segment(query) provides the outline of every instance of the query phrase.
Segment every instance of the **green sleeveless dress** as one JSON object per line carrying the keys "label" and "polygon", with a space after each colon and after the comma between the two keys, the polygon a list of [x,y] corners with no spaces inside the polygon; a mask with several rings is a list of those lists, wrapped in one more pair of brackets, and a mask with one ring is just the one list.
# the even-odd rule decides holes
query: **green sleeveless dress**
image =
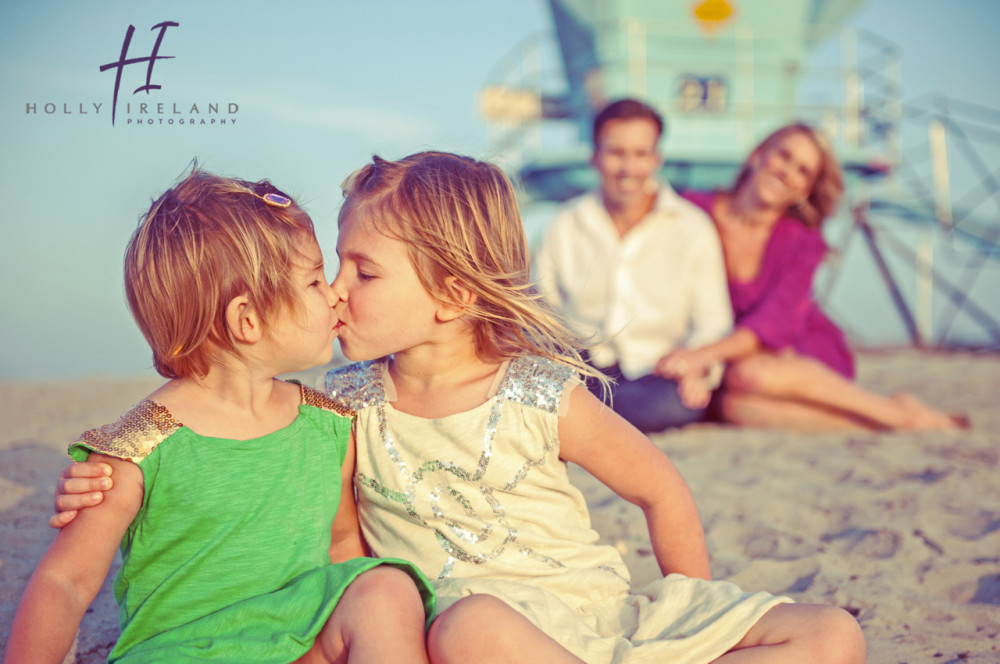
{"label": "green sleeveless dress", "polygon": [[346,452],[353,414],[317,391],[301,386],[302,400],[297,419],[284,429],[259,438],[241,441],[200,436],[176,421],[164,407],[149,400],[142,401],[112,424],[87,432],[68,449],[74,460],[85,460],[92,451],[138,463],[145,482],[143,503],[121,543],[122,565],[112,587],[120,609],[121,637],[109,656],[109,662],[229,662],[236,664],[290,663],[308,651],[348,585],[361,573],[384,563],[407,570],[422,593],[428,622],[433,615],[435,599],[427,579],[407,562],[395,559],[360,558],[337,564],[330,564],[331,529],[341,494],[341,468]]}

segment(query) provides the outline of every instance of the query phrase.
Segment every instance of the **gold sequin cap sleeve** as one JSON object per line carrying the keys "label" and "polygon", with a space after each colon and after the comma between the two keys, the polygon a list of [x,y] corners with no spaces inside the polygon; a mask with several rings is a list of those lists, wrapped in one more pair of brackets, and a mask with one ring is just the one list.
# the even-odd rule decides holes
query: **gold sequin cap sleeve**
{"label": "gold sequin cap sleeve", "polygon": [[183,425],[176,421],[166,408],[150,400],[144,400],[125,413],[116,422],[85,432],[79,440],[69,445],[69,453],[76,460],[85,460],[88,450],[138,463],[147,457],[155,449],[157,445],[179,429]]}
{"label": "gold sequin cap sleeve", "polygon": [[300,388],[303,404],[324,410],[341,416],[346,418],[353,419],[356,415],[355,411],[344,404],[317,390],[300,384]]}
{"label": "gold sequin cap sleeve", "polygon": [[343,407],[353,411],[359,411],[371,406],[377,405],[385,400],[382,384],[382,365],[380,360],[375,360],[364,362],[356,363],[340,368],[332,370],[326,376],[326,388],[329,398]]}

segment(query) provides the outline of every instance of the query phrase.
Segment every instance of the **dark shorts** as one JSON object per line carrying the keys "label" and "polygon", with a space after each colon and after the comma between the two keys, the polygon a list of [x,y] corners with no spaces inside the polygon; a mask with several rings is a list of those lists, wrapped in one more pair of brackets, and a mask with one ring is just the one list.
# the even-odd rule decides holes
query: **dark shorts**
{"label": "dark shorts", "polygon": [[706,409],[690,409],[682,404],[678,391],[678,385],[676,381],[651,374],[632,380],[625,379],[617,364],[609,367],[594,367],[615,381],[608,394],[604,395],[600,382],[592,378],[587,380],[587,387],[595,395],[611,405],[613,410],[641,431],[648,433],[679,427],[700,421],[705,417]]}

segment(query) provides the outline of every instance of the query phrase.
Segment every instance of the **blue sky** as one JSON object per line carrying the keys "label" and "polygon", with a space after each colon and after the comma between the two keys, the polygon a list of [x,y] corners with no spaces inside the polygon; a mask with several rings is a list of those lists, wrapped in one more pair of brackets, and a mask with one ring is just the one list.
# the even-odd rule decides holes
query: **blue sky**
{"label": "blue sky", "polygon": [[[278,9],[275,3],[254,1],[94,2],[0,0],[0,251],[0,378],[149,374],[149,353],[130,319],[121,289],[121,255],[140,212],[196,158],[209,170],[250,179],[268,178],[302,202],[318,224],[322,249],[332,257],[340,180],[375,153],[394,158],[421,149],[443,149],[488,158],[487,128],[477,113],[476,96],[492,67],[524,38],[551,29],[547,4],[541,0],[461,1],[288,2]],[[902,47],[904,99],[937,92],[1000,109],[999,48],[993,29],[1000,24],[1000,7],[990,0],[871,0],[847,21],[882,35]],[[128,24],[136,26],[130,57],[148,55],[154,35],[150,27],[167,19],[181,24],[166,31],[160,53],[176,57],[155,63],[150,83],[163,85],[158,96],[188,112],[144,116],[176,123],[135,126],[142,95],[130,92],[145,82],[143,64],[125,68],[115,126],[110,125],[114,72],[99,72],[99,66],[117,59]],[[227,120],[227,125],[178,124],[189,118]],[[207,105],[218,104],[223,112],[210,116]],[[231,102],[240,110],[227,114]]]}

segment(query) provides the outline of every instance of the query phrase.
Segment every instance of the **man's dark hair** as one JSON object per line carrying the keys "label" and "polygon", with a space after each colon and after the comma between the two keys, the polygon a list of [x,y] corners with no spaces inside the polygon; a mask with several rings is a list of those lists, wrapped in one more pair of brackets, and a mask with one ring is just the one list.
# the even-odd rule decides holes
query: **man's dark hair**
{"label": "man's dark hair", "polygon": [[658,137],[662,136],[664,128],[664,119],[653,107],[634,99],[625,98],[609,103],[597,114],[594,120],[592,137],[594,150],[598,149],[598,141],[601,129],[610,120],[648,119],[656,125]]}

